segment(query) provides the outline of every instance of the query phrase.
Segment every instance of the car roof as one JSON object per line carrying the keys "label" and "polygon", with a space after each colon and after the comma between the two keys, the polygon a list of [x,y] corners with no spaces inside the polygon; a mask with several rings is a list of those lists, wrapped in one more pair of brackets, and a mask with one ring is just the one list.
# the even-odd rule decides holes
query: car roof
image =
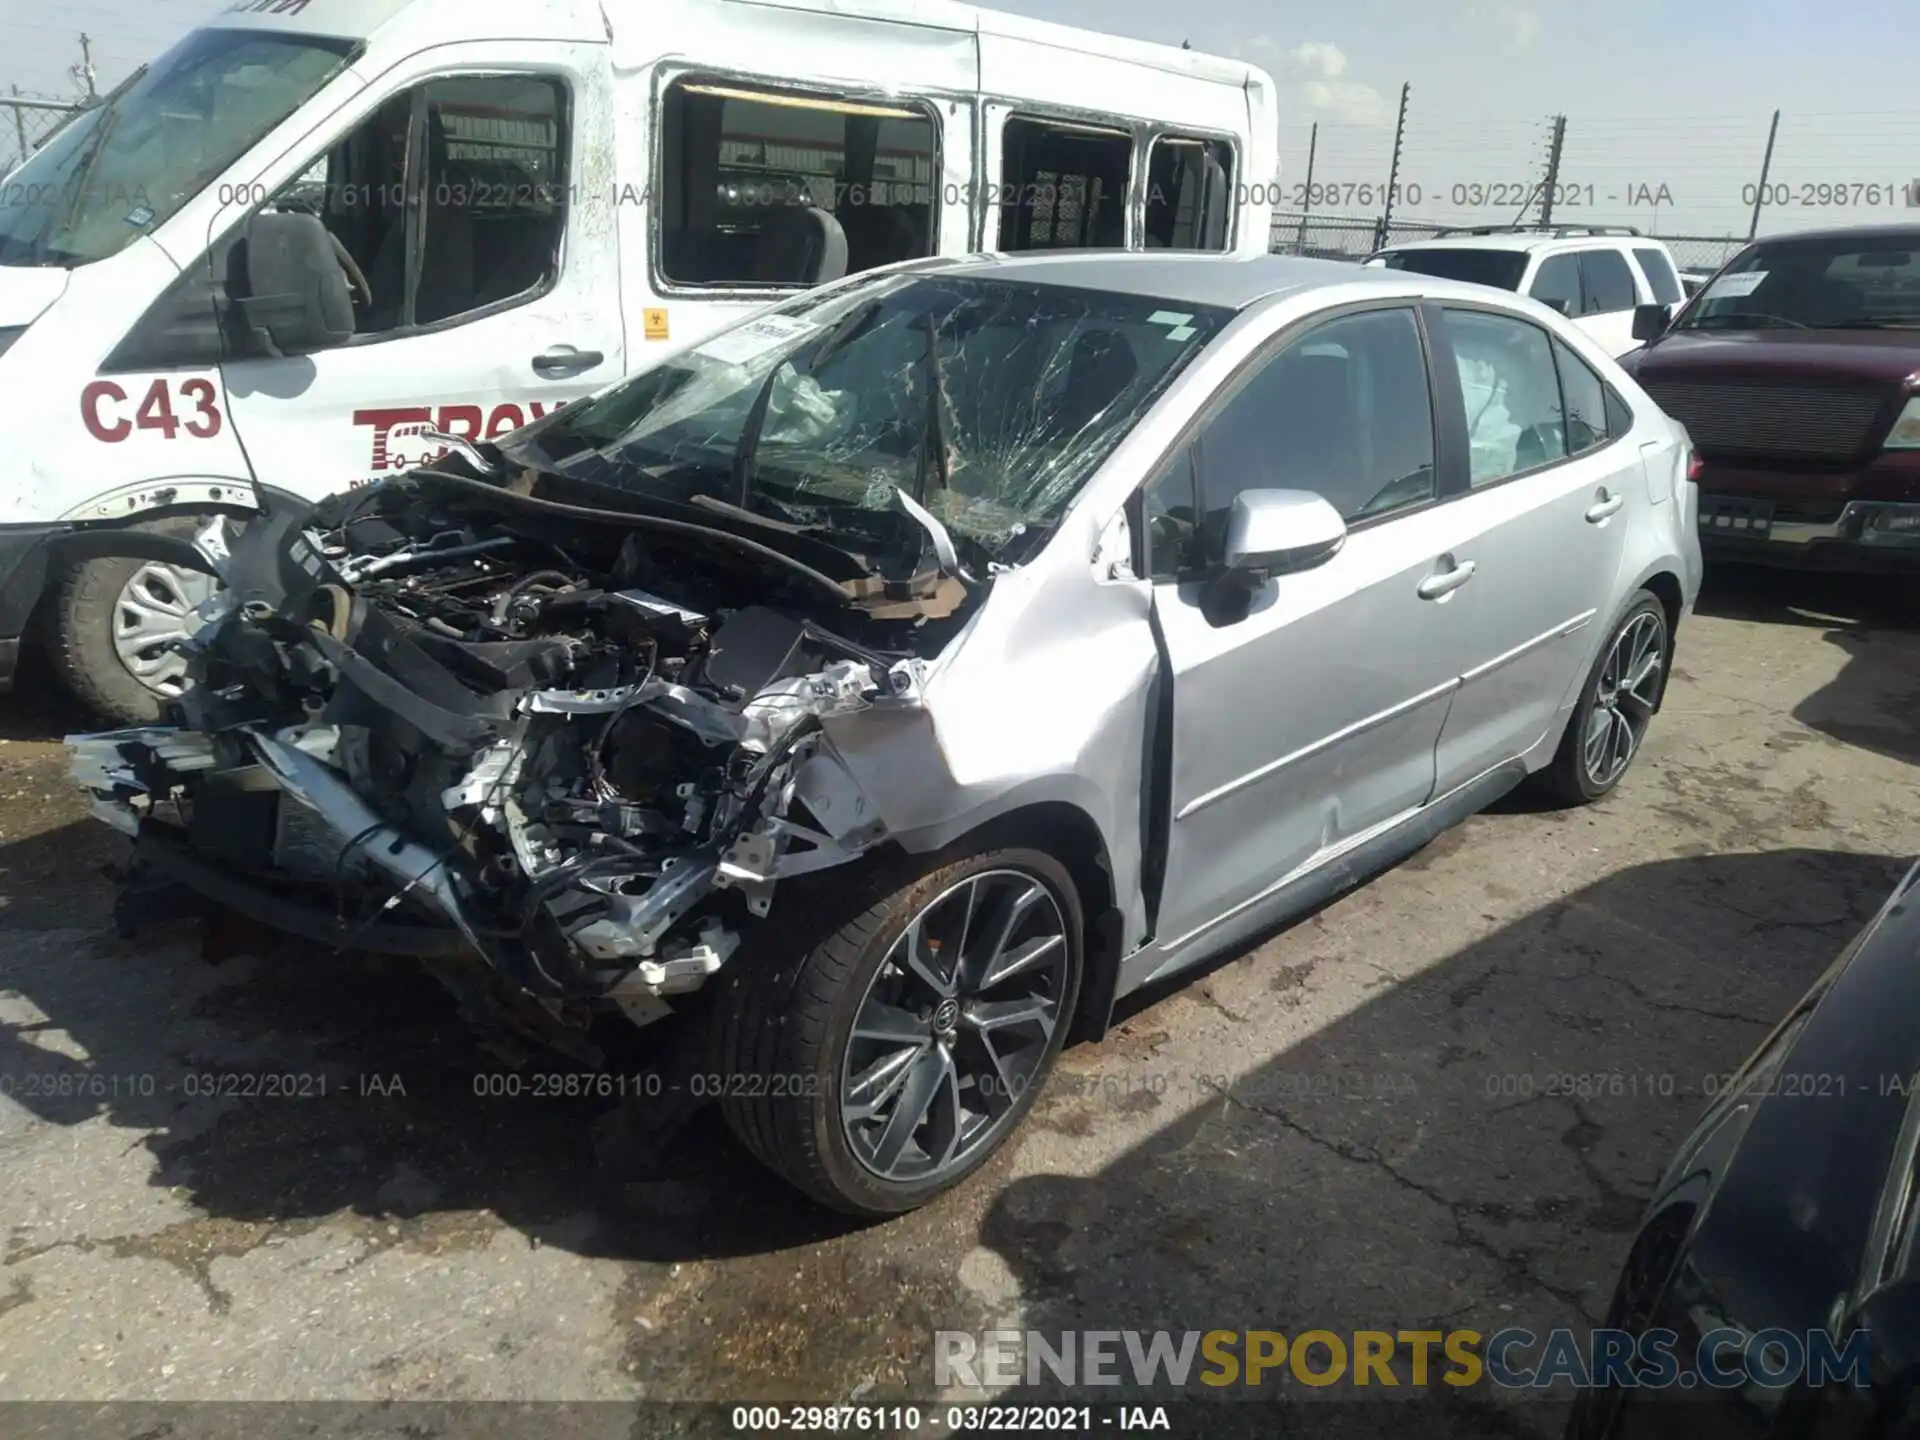
{"label": "car roof", "polygon": [[1451,236],[1392,243],[1383,247],[1379,253],[1420,250],[1498,250],[1528,252],[1556,246],[1575,247],[1603,244],[1617,244],[1631,247],[1664,246],[1657,236],[1593,233],[1558,234],[1550,232],[1497,232],[1492,234]]}
{"label": "car roof", "polygon": [[1195,252],[1127,252],[1090,250],[974,255],[937,268],[946,274],[975,274],[1017,282],[1094,289],[1235,310],[1278,296],[1339,285],[1371,286],[1403,293],[1415,285],[1421,293],[1439,294],[1450,282],[1343,261],[1278,255],[1243,255]]}

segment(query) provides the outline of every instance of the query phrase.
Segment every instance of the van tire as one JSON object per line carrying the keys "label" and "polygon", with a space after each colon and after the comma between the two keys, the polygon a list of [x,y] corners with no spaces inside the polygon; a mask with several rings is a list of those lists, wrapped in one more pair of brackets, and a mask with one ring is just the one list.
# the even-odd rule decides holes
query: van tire
{"label": "van tire", "polygon": [[[151,724],[163,719],[167,700],[138,680],[122,661],[114,642],[116,610],[122,592],[146,562],[133,557],[107,556],[76,563],[54,578],[48,613],[47,650],[57,677],[76,699],[101,722],[125,726]],[[134,527],[151,533],[192,537],[199,526],[193,517],[176,517],[144,523]]]}

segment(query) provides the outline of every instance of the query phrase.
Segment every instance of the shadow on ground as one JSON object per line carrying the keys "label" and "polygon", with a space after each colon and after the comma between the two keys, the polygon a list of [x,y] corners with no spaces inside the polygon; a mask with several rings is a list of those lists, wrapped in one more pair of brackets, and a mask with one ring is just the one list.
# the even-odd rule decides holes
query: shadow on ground
{"label": "shadow on ground", "polygon": [[1697,608],[1702,615],[1821,629],[1825,641],[1846,656],[1837,677],[1802,700],[1793,710],[1794,719],[1834,739],[1910,763],[1920,763],[1920,588],[1912,577],[1860,576],[1770,570],[1756,567],[1725,566],[1711,570]]}
{"label": "shadow on ground", "polygon": [[[1096,1174],[1025,1177],[1006,1188],[988,1212],[982,1236],[1017,1276],[1030,1328],[1054,1330],[1476,1330],[1597,1324],[1652,1184],[1716,1078],[1738,1065],[1875,909],[1906,867],[1904,857],[1792,850],[1669,860],[1635,866],[1542,909],[1368,1001],[1181,1114]],[[1344,1400],[1291,1412],[1289,1422],[1317,1434],[1378,1434],[1409,1420],[1418,1434],[1557,1435],[1562,1407],[1435,1385],[1415,1408],[1361,1405],[1350,1387],[1310,1391],[1279,1371],[1257,1388],[1188,1386],[1185,1395]],[[1097,1090],[1046,1100],[1037,1122],[1069,1131],[1098,1124],[1117,1093]],[[1016,1397],[1032,1403],[1170,1397],[1176,1391],[1070,1389],[1045,1376]],[[1272,1411],[1227,1405],[1205,1433],[1275,1433]],[[1314,965],[1277,967],[1266,983],[1276,991],[1315,988]],[[1155,1060],[1141,1058],[1126,1104],[1154,1091]],[[1162,1074],[1168,1110],[1186,1077]]]}

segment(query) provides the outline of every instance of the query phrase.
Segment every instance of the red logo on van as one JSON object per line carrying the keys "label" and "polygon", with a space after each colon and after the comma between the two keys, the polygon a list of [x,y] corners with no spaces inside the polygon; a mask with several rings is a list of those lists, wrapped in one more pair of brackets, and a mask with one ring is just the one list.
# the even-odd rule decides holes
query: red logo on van
{"label": "red logo on van", "polygon": [[352,423],[373,428],[370,467],[375,472],[411,468],[442,452],[443,447],[422,441],[423,432],[434,429],[469,440],[493,439],[543,417],[566,402],[547,404],[535,401],[525,407],[512,403],[495,404],[489,411],[472,404],[443,405],[437,408],[416,406],[355,410]]}

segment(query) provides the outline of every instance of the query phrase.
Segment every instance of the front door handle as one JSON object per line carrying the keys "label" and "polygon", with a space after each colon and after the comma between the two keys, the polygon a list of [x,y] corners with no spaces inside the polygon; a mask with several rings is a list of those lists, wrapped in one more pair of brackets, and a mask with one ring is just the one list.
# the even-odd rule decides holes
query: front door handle
{"label": "front door handle", "polygon": [[1600,524],[1620,510],[1625,502],[1625,494],[1610,494],[1603,489],[1601,493],[1601,498],[1585,512],[1586,522],[1593,524]]}
{"label": "front door handle", "polygon": [[1443,598],[1466,583],[1475,574],[1476,564],[1471,561],[1453,563],[1452,568],[1430,576],[1417,587],[1419,598],[1433,600]]}
{"label": "front door handle", "polygon": [[567,348],[552,349],[534,357],[531,363],[534,370],[543,375],[561,375],[593,368],[604,362],[604,355],[598,351],[584,351]]}

